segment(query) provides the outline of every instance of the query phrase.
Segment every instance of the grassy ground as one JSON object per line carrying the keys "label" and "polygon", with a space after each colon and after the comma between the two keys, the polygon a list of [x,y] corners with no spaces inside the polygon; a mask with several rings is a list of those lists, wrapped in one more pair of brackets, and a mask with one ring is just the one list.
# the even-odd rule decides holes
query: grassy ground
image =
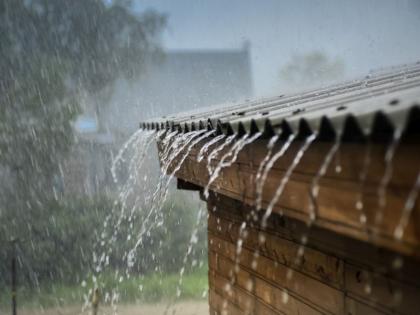
{"label": "grassy ground", "polygon": [[[179,278],[179,274],[167,275],[160,275],[154,274],[142,277],[132,277],[120,280],[115,277],[107,276],[100,279],[102,295],[113,290],[117,291],[119,295],[119,304],[131,304],[135,303],[148,304],[156,304],[160,302],[174,300],[177,296],[177,291]],[[53,285],[43,285],[36,289],[20,288],[17,293],[18,305],[20,308],[27,309],[44,308],[48,309],[74,305],[82,305],[85,297],[88,293],[90,285],[88,283],[84,288],[81,284],[72,286],[60,284]],[[180,290],[178,300],[200,300],[205,301],[207,297],[207,270],[204,268],[184,275]],[[10,292],[4,289],[0,291],[0,314],[5,310],[10,309]]]}

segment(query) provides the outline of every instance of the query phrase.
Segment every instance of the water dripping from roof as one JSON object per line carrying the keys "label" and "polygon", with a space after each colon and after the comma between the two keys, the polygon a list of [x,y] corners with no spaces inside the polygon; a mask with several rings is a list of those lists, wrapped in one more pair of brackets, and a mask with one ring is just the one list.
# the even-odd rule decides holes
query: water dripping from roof
{"label": "water dripping from roof", "polygon": [[274,164],[278,159],[282,157],[287,150],[288,149],[295,138],[295,134],[291,134],[278,152],[271,157],[270,159],[266,164],[263,172],[261,177],[260,178],[257,182],[256,197],[256,208],[258,212],[261,209],[262,205],[262,194],[265,182],[266,182],[269,172],[272,168]]}
{"label": "water dripping from roof", "polygon": [[218,136],[217,136],[206,143],[200,150],[197,156],[197,161],[200,162],[202,161],[210,147],[223,139],[227,137],[223,134]]}
{"label": "water dripping from roof", "polygon": [[237,135],[235,133],[234,135],[228,136],[224,142],[220,145],[213,149],[210,153],[207,158],[207,167],[209,175],[211,175],[213,172],[211,165],[211,161],[218,156],[219,152],[220,152],[234,140]]}
{"label": "water dripping from roof", "polygon": [[363,200],[364,188],[368,173],[371,162],[371,143],[369,140],[366,146],[365,151],[362,168],[360,173],[359,176],[359,190],[357,198],[355,205],[355,207],[360,213],[359,222],[366,226],[367,221],[367,217],[366,213],[364,209],[364,204]]}
{"label": "water dripping from roof", "polygon": [[[207,199],[209,195],[209,190],[211,185],[218,177],[222,169],[231,166],[237,159],[239,153],[246,145],[250,144],[260,137],[263,133],[259,132],[250,137],[249,138],[249,134],[246,134],[233,145],[228,151],[221,159],[216,167],[213,171],[207,184],[204,190],[204,195]],[[231,160],[227,160],[230,156]]]}
{"label": "water dripping from roof", "polygon": [[[151,207],[142,223],[140,231],[137,236],[137,240],[129,254],[131,258],[132,258],[136,250],[141,243],[143,235],[153,227],[153,223],[148,225],[151,217],[155,212],[161,208],[167,197],[170,182],[189,154],[193,146],[197,144],[197,143],[210,135],[210,133],[203,130],[199,130],[177,135],[177,138],[172,142],[179,142],[173,146],[175,149],[168,155],[167,161],[163,161],[162,171],[158,185],[153,195]],[[172,171],[169,177],[165,178],[170,165],[180,153],[185,150],[185,152]],[[204,133],[205,133],[202,137],[198,137]],[[198,138],[194,142],[194,138]]]}
{"label": "water dripping from roof", "polygon": [[394,134],[393,132],[393,137],[386,151],[384,158],[385,166],[385,170],[383,176],[380,181],[377,192],[378,196],[378,200],[379,208],[376,214],[375,220],[375,224],[378,225],[382,222],[384,209],[386,205],[386,192],[393,173],[393,161],[396,150],[400,142],[402,131],[401,129],[395,129]]}
{"label": "water dripping from roof", "polygon": [[319,182],[325,174],[333,158],[336,154],[339,149],[341,142],[341,136],[337,134],[336,140],[324,158],[320,167],[318,171],[312,180],[309,192],[310,192],[309,215],[309,225],[312,225],[315,221],[318,215],[318,211],[317,200],[319,193],[320,186]]}
{"label": "water dripping from roof", "polygon": [[280,136],[276,134],[277,135],[272,136],[267,145],[267,152],[265,156],[262,161],[261,161],[259,166],[258,169],[255,180],[256,184],[256,190],[257,192],[261,190],[260,186],[261,186],[263,172],[266,165],[269,161],[272,155],[272,152],[274,147],[278,140],[279,140]]}
{"label": "water dripping from roof", "polygon": [[398,240],[402,240],[402,239],[404,235],[405,229],[408,224],[410,217],[415,205],[420,189],[420,171],[417,176],[416,180],[408,195],[408,197],[405,202],[404,206],[402,210],[401,216],[397,225],[394,232],[394,237]]}
{"label": "water dripping from roof", "polygon": [[197,216],[196,221],[187,246],[187,249],[183,258],[183,264],[178,273],[178,278],[176,290],[176,295],[174,300],[169,301],[165,309],[164,314],[168,312],[170,307],[174,305],[181,296],[182,292],[182,286],[187,263],[189,258],[193,251],[194,246],[198,241],[198,232],[200,225],[203,221],[205,211],[200,206]]}
{"label": "water dripping from roof", "polygon": [[291,164],[287,170],[273,196],[263,216],[262,221],[262,227],[265,228],[267,223],[267,221],[270,216],[275,205],[281,196],[283,192],[285,187],[289,180],[294,170],[299,163],[304,154],[311,144],[316,138],[316,134],[312,134],[306,138],[303,144],[299,149],[294,158]]}

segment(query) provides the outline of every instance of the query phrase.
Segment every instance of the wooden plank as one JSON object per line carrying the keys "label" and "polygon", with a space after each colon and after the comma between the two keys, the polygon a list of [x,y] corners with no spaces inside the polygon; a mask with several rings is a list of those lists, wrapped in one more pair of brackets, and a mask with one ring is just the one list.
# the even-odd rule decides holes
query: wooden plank
{"label": "wooden plank", "polygon": [[[416,314],[417,299],[420,295],[420,281],[417,264],[413,265],[417,269],[417,273],[411,273],[411,279],[407,279],[406,264],[411,261],[398,259],[402,265],[400,269],[388,268],[375,261],[379,259],[387,260],[388,256],[371,250],[364,252],[360,246],[351,244],[354,240],[349,239],[345,242],[341,242],[337,245],[344,251],[343,259],[335,258],[336,261],[340,261],[342,265],[342,278],[339,288],[353,301],[351,310],[367,310],[371,308],[376,312],[385,313]],[[233,261],[237,258],[235,253],[239,227],[249,212],[248,208],[241,207],[239,202],[220,196],[217,202],[219,208],[209,211],[208,223],[210,247],[217,248],[217,254],[211,250],[210,255],[221,255],[220,273],[228,279],[232,279],[234,266]],[[283,243],[282,251],[288,252],[295,242],[283,238],[282,232],[287,226],[283,218],[280,222],[274,215],[269,225],[270,229],[260,230],[257,223],[247,229],[247,236],[244,240],[243,248],[255,253],[257,246],[258,234],[265,234],[266,244],[271,240],[275,245]],[[259,264],[256,270],[242,276],[242,286],[254,288],[259,278],[252,275],[252,273],[271,279],[276,276],[268,264]],[[284,262],[280,261],[264,247],[264,251],[259,247],[260,254],[276,263],[284,265]],[[212,197],[209,201],[209,209],[213,209],[212,205],[217,201]],[[231,245],[226,245],[221,242],[214,241],[213,235]],[[362,251],[354,255],[348,248]],[[396,255],[391,253],[389,257],[396,263]],[[269,296],[274,301],[278,301],[273,297],[274,292],[268,292]],[[374,274],[369,271],[370,278],[366,277],[367,270],[375,270]],[[232,262],[231,263],[223,257],[227,253]],[[241,261],[241,270],[236,276],[244,274]],[[312,250],[309,243],[305,251]],[[248,256],[245,260],[252,261],[252,257]],[[268,303],[270,298],[262,297]],[[329,248],[334,253],[338,252],[333,248]],[[318,278],[319,281],[325,282],[325,279]],[[318,251],[327,257],[330,255]],[[290,232],[287,237],[293,238]],[[328,235],[322,238],[331,239]],[[361,306],[357,301],[363,301]],[[302,270],[298,270],[303,273],[309,274]],[[316,262],[318,256],[314,256]],[[364,293],[368,290],[369,294]],[[248,243],[250,239],[254,240]]]}
{"label": "wooden plank", "polygon": [[[253,290],[255,295],[253,295],[238,283],[231,284],[231,281],[223,276],[219,275],[216,271],[212,271],[210,277],[212,283],[213,283],[215,291],[221,295],[233,299],[235,304],[239,307],[244,314],[261,314],[257,311],[262,310],[265,312],[293,315],[303,314],[310,315],[314,314],[318,315],[322,313],[307,305],[291,295],[287,295],[287,300],[283,296],[284,291],[277,288],[264,281],[260,278],[255,278],[256,282],[255,290]],[[229,293],[224,289],[229,285]],[[238,274],[243,274],[241,269]]]}
{"label": "wooden plank", "polygon": [[[297,259],[301,245],[267,232],[260,231],[254,228],[249,227],[245,229],[247,236],[242,238],[243,242],[243,247],[252,251],[256,251],[276,262],[289,267],[318,279],[330,285],[338,287],[342,287],[343,283],[343,264],[341,260],[335,257],[310,248],[306,246],[302,259]],[[211,233],[223,239],[226,239],[234,243],[239,239],[240,224],[227,221],[228,220],[217,220],[218,218],[210,213],[209,218],[208,228]],[[262,237],[265,239],[264,244],[258,240]]]}
{"label": "wooden plank", "polygon": [[[299,300],[294,294],[287,294],[287,300],[284,296],[284,290],[277,287],[248,272],[241,267],[234,276],[234,282],[232,279],[230,270],[233,270],[234,264],[227,259],[223,259],[223,264],[232,266],[229,268],[225,268],[224,270],[212,271],[210,273],[210,282],[216,281],[213,279],[222,277],[221,283],[219,287],[224,288],[227,284],[231,285],[230,288],[238,287],[245,292],[252,296],[252,295],[278,311],[287,314],[321,314],[321,312]],[[223,291],[219,291],[223,295]]]}
{"label": "wooden plank", "polygon": [[389,311],[376,309],[366,304],[346,296],[345,303],[346,314],[349,315],[368,315],[366,314],[373,315],[396,314]]}
{"label": "wooden plank", "polygon": [[[339,314],[343,312],[343,300],[344,296],[343,293],[336,289],[296,271],[292,273],[292,277],[288,276],[289,272],[289,268],[280,264],[274,262],[263,256],[258,257],[256,270],[252,271],[253,269],[252,262],[254,261],[253,252],[243,249],[239,257],[241,267],[265,279],[273,285],[283,289],[287,289],[290,293],[300,297],[324,310],[333,314]],[[233,261],[235,260],[235,245],[210,234],[209,237],[211,239],[210,246],[210,250],[215,251],[220,254]]]}
{"label": "wooden plank", "polygon": [[[359,182],[359,178],[360,172],[364,167],[367,145],[360,143],[341,143],[337,153],[333,158],[333,163],[327,170],[325,177],[335,180],[341,180]],[[398,176],[391,177],[390,187],[404,187],[409,188],[415,180],[416,175],[411,166],[419,166],[419,162],[417,158],[420,152],[420,149],[416,143],[406,143],[402,142],[397,148],[394,159],[395,163],[394,169]],[[318,171],[333,143],[329,142],[315,142],[310,147],[296,169],[296,173],[315,175]],[[369,165],[366,183],[369,185],[378,185],[385,170],[385,156],[388,146],[384,143],[370,143],[370,156],[371,162]],[[237,164],[254,165],[260,165],[261,161],[265,158],[267,150],[267,140],[257,140],[239,152],[237,159]],[[273,170],[286,170],[292,162],[297,152],[302,145],[302,141],[294,141],[281,159],[278,160],[273,166]],[[203,141],[191,149],[190,154],[191,158],[196,157],[201,147],[207,141]],[[217,164],[218,159],[229,151],[231,145],[227,145],[220,153],[213,163],[213,166]],[[273,152],[278,152],[285,143],[280,141],[273,147]],[[337,172],[335,166],[341,165],[340,172]],[[209,152],[217,146],[209,148]]]}
{"label": "wooden plank", "polygon": [[243,313],[241,311],[238,307],[233,304],[228,302],[228,300],[224,298],[213,289],[209,289],[209,301],[211,308],[215,310],[217,314],[224,315],[239,315]]}
{"label": "wooden plank", "polygon": [[[340,164],[343,170],[338,174],[330,166],[325,177],[320,180],[320,192],[317,202],[320,218],[316,221],[317,225],[354,238],[396,250],[406,254],[420,256],[419,227],[415,220],[411,220],[405,232],[403,241],[397,241],[392,237],[400,215],[395,209],[402,209],[408,191],[414,181],[419,163],[415,157],[419,154],[420,146],[401,144],[395,157],[394,173],[399,175],[392,177],[387,192],[387,206],[381,210],[377,202],[377,185],[384,172],[384,155],[386,147],[382,145],[373,145],[371,149],[371,165],[363,192],[367,224],[360,221],[361,212],[354,207],[360,193],[359,173],[363,165],[363,149],[360,145],[350,144],[343,144],[340,150]],[[296,169],[292,178],[273,210],[300,220],[307,220],[310,202],[309,193],[312,179],[317,172],[323,159],[331,144],[316,143],[312,146]],[[246,147],[239,155],[237,163],[228,168],[223,169],[218,180],[211,186],[213,190],[252,205],[255,200],[255,182],[253,182],[258,166],[266,151],[265,147],[266,141],[258,142]],[[195,155],[201,147],[201,144],[194,148],[177,173],[178,177],[202,187],[207,184],[209,176],[207,172],[205,159],[199,164]],[[269,175],[263,196],[263,207],[267,206],[274,192],[301,143],[296,142],[291,148],[287,154],[277,162]],[[380,211],[384,212],[384,220],[376,227],[374,223],[374,217]],[[413,213],[413,218],[420,218],[418,202]],[[371,237],[372,232],[376,233],[376,237]]]}
{"label": "wooden plank", "polygon": [[[324,253],[329,256],[333,256],[350,263],[372,269],[394,279],[397,279],[415,286],[420,286],[420,270],[418,267],[418,262],[408,257],[399,256],[398,260],[403,260],[403,267],[399,270],[394,269],[397,256],[394,252],[378,248],[371,244],[362,242],[343,236],[335,234],[331,231],[319,228],[313,227],[309,231],[308,242],[306,248],[311,248]],[[213,217],[217,217],[219,222],[227,221],[231,224],[241,224],[246,221],[250,226],[261,231],[260,220],[256,222],[250,222],[246,219],[254,209],[243,205],[238,201],[219,195],[216,197],[211,194],[208,201],[209,215],[210,223]],[[300,244],[302,235],[308,232],[307,226],[303,223],[290,218],[282,217],[274,214],[269,218],[267,227],[263,231],[287,240]],[[233,233],[226,233],[226,236],[231,236]]]}
{"label": "wooden plank", "polygon": [[256,297],[248,292],[233,284],[231,284],[229,280],[221,276],[214,270],[210,270],[209,276],[210,274],[209,282],[212,288],[219,294],[229,301],[234,304],[245,314],[251,314],[254,312],[255,306]]}
{"label": "wooden plank", "polygon": [[369,302],[373,305],[378,305],[391,311],[400,314],[404,314],[411,315],[418,314],[419,310],[418,309],[420,293],[420,288],[409,285],[377,273],[346,263],[345,266],[345,276],[346,290],[348,294],[361,300]]}
{"label": "wooden plank", "polygon": [[[321,180],[319,194],[317,200],[318,218],[315,224],[342,234],[390,248],[412,255],[420,255],[418,228],[415,220],[411,220],[407,227],[402,241],[397,240],[392,236],[400,217],[400,213],[394,209],[402,209],[407,192],[401,191],[394,191],[387,194],[387,204],[385,208],[379,210],[376,192],[370,192],[366,189],[363,199],[365,206],[364,213],[357,209],[355,205],[359,195],[358,185],[345,182],[336,182],[325,185],[325,180]],[[309,192],[311,188],[311,177],[304,175],[296,174],[291,177],[273,211],[304,221],[308,221],[311,203]],[[252,182],[256,169],[235,165],[222,170],[218,180],[211,186],[213,190],[230,197],[244,202],[252,206],[256,201],[255,186]],[[194,161],[187,159],[177,176],[184,177],[200,186],[205,186],[208,179],[204,173],[208,170]],[[285,172],[273,172],[268,176],[263,194],[262,206],[267,207]],[[379,224],[374,224],[377,212],[381,210],[385,219]],[[189,167],[194,169],[194,177],[189,177]],[[363,213],[367,219],[366,224],[360,221]]]}

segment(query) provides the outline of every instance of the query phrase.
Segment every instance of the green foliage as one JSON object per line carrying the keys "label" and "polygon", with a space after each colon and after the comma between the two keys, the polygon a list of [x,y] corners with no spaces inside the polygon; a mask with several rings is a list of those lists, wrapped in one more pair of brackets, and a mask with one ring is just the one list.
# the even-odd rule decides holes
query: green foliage
{"label": "green foliage", "polygon": [[[103,213],[109,213],[109,202],[79,200],[69,201],[58,200],[56,183],[61,164],[70,150],[74,138],[72,124],[79,111],[78,97],[81,91],[95,95],[112,84],[120,76],[130,77],[140,72],[144,58],[159,51],[158,36],[165,23],[165,17],[153,12],[148,12],[140,16],[135,15],[124,2],[108,5],[98,0],[0,0],[0,210],[0,262],[10,262],[12,252],[8,241],[13,237],[19,237],[18,253],[21,275],[27,284],[36,285],[38,280],[75,278],[81,270],[85,271],[92,254],[95,239],[94,234],[103,219]],[[0,284],[5,280],[7,264],[0,265]]]}
{"label": "green foliage", "polygon": [[[33,208],[25,218],[26,222],[24,227],[16,225],[14,237],[18,238],[15,252],[19,262],[18,269],[19,283],[28,288],[55,282],[66,284],[80,283],[84,279],[90,279],[91,272],[96,266],[91,258],[97,253],[98,241],[103,231],[103,223],[107,215],[111,213],[119,214],[119,205],[105,197],[93,199],[74,199],[65,202],[51,201],[39,208]],[[161,210],[166,224],[157,225],[143,236],[143,242],[136,251],[137,259],[131,271],[132,275],[159,273],[163,275],[178,273],[184,267],[187,273],[201,268],[207,261],[207,245],[205,219],[202,217],[197,221],[198,210],[187,201],[179,198],[167,202]],[[135,220],[133,225],[122,222],[118,239],[111,248],[110,263],[107,269],[95,274],[102,281],[109,282],[107,275],[113,272],[124,276],[127,268],[126,254],[134,245],[136,235],[141,224]],[[0,243],[3,250],[0,253],[0,261],[10,262],[13,252],[12,246],[8,239],[10,232],[10,226],[0,225]],[[8,263],[0,264],[0,284],[9,283],[10,272]],[[18,223],[12,212],[6,212],[3,217],[5,222]],[[189,243],[193,245],[191,252],[187,255]],[[115,226],[111,225],[110,233],[114,233]],[[128,241],[128,235],[132,235],[132,240]],[[192,234],[194,238],[191,243]]]}
{"label": "green foliage", "polygon": [[[66,202],[51,201],[42,205],[42,208],[32,208],[25,217],[25,227],[17,224],[21,221],[14,217],[14,213],[6,212],[1,219],[16,225],[13,236],[18,239],[15,250],[19,263],[18,268],[19,282],[29,287],[40,283],[54,280],[66,283],[74,283],[78,281],[85,275],[91,264],[93,251],[97,237],[97,232],[105,214],[111,212],[112,202],[105,198],[97,198],[96,200],[82,199],[76,199]],[[0,261],[10,262],[14,250],[8,240],[10,233],[10,226],[0,225],[0,239],[3,249],[0,253]],[[0,264],[0,283],[4,283],[9,277],[9,264]]]}
{"label": "green foliage", "polygon": [[148,54],[159,49],[157,36],[165,23],[165,17],[153,12],[147,12],[141,16],[134,15],[127,7],[117,2],[113,5],[105,5],[103,1],[95,0],[0,0],[0,18],[1,42],[6,44],[1,46],[0,54],[7,58],[0,63],[1,73],[6,73],[6,79],[20,78],[20,74],[26,74],[31,65],[38,63],[42,63],[45,56],[59,63],[65,63],[67,67],[67,73],[77,86],[81,87],[90,92],[98,91],[121,75],[131,76],[137,73],[140,68],[142,59]]}

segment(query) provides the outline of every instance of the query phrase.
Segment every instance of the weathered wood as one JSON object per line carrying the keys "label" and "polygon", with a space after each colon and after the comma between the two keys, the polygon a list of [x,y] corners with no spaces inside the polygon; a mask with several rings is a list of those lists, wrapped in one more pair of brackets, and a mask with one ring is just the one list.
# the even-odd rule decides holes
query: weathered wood
{"label": "weathered wood", "polygon": [[354,297],[372,304],[398,313],[411,315],[418,314],[418,309],[420,293],[420,288],[408,285],[372,271],[366,270],[350,264],[345,264],[345,289],[348,293],[349,296]]}
{"label": "weathered wood", "polygon": [[[399,261],[405,265],[398,269],[388,268],[372,258],[379,254],[373,251],[364,252],[363,256],[352,255],[346,251],[337,253],[332,247],[329,251],[316,249],[317,242],[307,242],[300,264],[293,261],[296,256],[296,248],[300,246],[298,237],[293,234],[299,234],[299,229],[294,229],[282,223],[285,219],[275,215],[270,218],[266,230],[259,227],[259,219],[255,222],[249,221],[246,227],[242,226],[242,238],[239,237],[240,222],[245,220],[251,209],[246,207],[233,207],[240,202],[211,194],[208,205],[209,215],[208,219],[209,243],[209,276],[211,285],[216,286],[219,294],[240,308],[243,313],[249,313],[252,305],[256,311],[259,302],[270,311],[274,310],[286,314],[400,314],[413,315],[417,313],[418,297],[420,293],[420,278],[418,273],[411,273],[410,281],[406,281],[406,276],[399,275],[406,273],[406,261]],[[351,243],[358,242],[349,238],[340,242],[341,248],[358,247]],[[318,238],[331,238],[331,231],[329,235],[317,235]],[[258,302],[251,303],[250,296]],[[258,241],[262,235],[264,242]],[[237,244],[241,238],[241,247]],[[284,295],[287,291],[286,304]]]}
{"label": "weathered wood", "polygon": [[372,307],[364,303],[346,296],[345,303],[346,315],[373,315],[396,314],[391,311],[389,310],[379,310]]}
{"label": "weathered wood", "polygon": [[[272,261],[263,256],[259,256],[257,260],[257,269],[253,271],[252,263],[254,260],[253,252],[243,248],[241,254],[239,255],[240,267],[259,277],[263,277],[265,282],[269,283],[273,287],[290,292],[290,295],[298,296],[307,303],[318,307],[323,310],[332,314],[343,314],[343,302],[344,294],[341,292],[301,273],[297,271],[293,272],[291,279],[288,275],[289,268],[280,264],[276,264]],[[210,246],[210,250],[216,250],[231,261],[235,260],[235,246],[214,236],[209,236],[211,240]],[[223,263],[227,266],[227,261]]]}
{"label": "weathered wood", "polygon": [[[331,143],[313,142],[293,172],[265,225],[261,225],[263,215],[303,142],[295,141],[269,172],[261,197],[261,211],[256,211],[257,188],[256,175],[267,152],[267,140],[258,140],[241,151],[232,165],[222,168],[219,175],[210,186],[209,195],[204,194],[210,175],[207,169],[207,156],[199,163],[196,156],[206,141],[203,140],[174,159],[168,169],[169,173],[175,172],[180,188],[199,190],[208,207],[209,291],[210,310],[215,314],[339,314],[353,315],[366,314],[392,314],[417,315],[420,292],[420,201],[415,203],[411,217],[401,240],[395,238],[394,233],[407,197],[417,177],[420,167],[420,146],[414,141],[401,143],[397,148],[392,164],[392,172],[385,190],[385,206],[379,204],[379,187],[388,169],[384,158],[389,147],[385,144],[342,143],[323,176],[319,180],[319,194],[314,198],[310,193],[314,187],[314,181],[331,147]],[[214,170],[231,146],[226,146],[210,164]],[[314,205],[318,215],[313,225],[306,225]],[[272,152],[277,152],[284,144],[279,141]],[[367,170],[365,181],[360,180],[363,168]],[[361,201],[363,205],[361,211],[355,204]],[[366,169],[367,156],[370,163]],[[208,152],[216,148],[216,143]]]}
{"label": "weathered wood", "polygon": [[[334,170],[337,163],[333,162],[327,169],[326,175],[319,180],[319,194],[315,201],[318,215],[315,225],[361,240],[398,251],[405,254],[420,257],[420,207],[417,201],[412,214],[412,219],[407,226],[402,240],[395,239],[394,232],[401,216],[401,211],[419,170],[418,158],[420,151],[420,146],[403,143],[398,147],[393,164],[394,173],[386,190],[386,205],[382,208],[378,202],[378,186],[385,171],[384,155],[387,147],[383,145],[371,145],[370,163],[363,188],[359,178],[364,165],[366,145],[343,143],[336,158],[340,160],[341,173]],[[313,178],[317,173],[331,145],[327,143],[314,143],[303,157],[293,173],[273,211],[303,221],[308,221],[310,209],[313,201],[309,193],[311,191]],[[267,151],[265,141],[257,141],[240,152],[237,160],[232,166],[222,169],[220,175],[211,186],[212,190],[254,206],[256,198],[256,186],[255,177],[260,163]],[[267,208],[274,193],[302,143],[297,141],[274,165],[264,186],[262,197],[262,207]],[[197,163],[196,155],[204,141],[195,146],[182,164],[176,176],[201,187],[205,187],[209,179],[206,158]],[[212,163],[214,168],[229,148],[225,148]],[[357,210],[356,205],[360,195],[364,205],[363,211]],[[376,219],[378,213],[383,213],[383,219],[378,223]],[[366,223],[361,219],[362,215],[366,217]],[[178,164],[176,160],[171,167],[173,168]],[[274,152],[281,146],[277,146]]]}
{"label": "weathered wood", "polygon": [[[273,214],[267,222],[267,228],[261,229],[259,218],[256,222],[247,220],[254,209],[251,207],[242,205],[239,201],[225,197],[221,195],[210,194],[208,201],[209,217],[209,228],[217,216],[216,224],[221,223],[216,229],[221,230],[227,224],[232,230],[235,225],[247,222],[248,226],[259,231],[273,235],[270,237],[266,237],[267,240],[274,236],[300,245],[302,236],[309,233],[307,240],[307,245],[305,251],[312,249],[325,254],[336,259],[344,260],[348,263],[365,268],[370,268],[378,273],[385,274],[399,280],[418,286],[420,282],[420,268],[418,268],[418,261],[412,258],[397,255],[396,253],[388,250],[378,248],[371,244],[355,240],[351,238],[338,235],[330,231],[315,227],[312,227],[309,231],[305,224],[299,221]],[[394,268],[397,260],[402,260],[403,264],[403,271]],[[233,234],[225,232],[226,237]],[[329,270],[326,267],[321,265],[322,269]],[[246,239],[243,244],[247,244]]]}
{"label": "weathered wood", "polygon": [[[247,237],[243,237],[243,247],[251,250],[255,250],[274,261],[280,263],[317,279],[335,287],[341,287],[343,280],[342,274],[343,270],[343,266],[342,261],[337,258],[315,250],[311,248],[305,248],[304,263],[296,261],[300,245],[296,243],[277,236],[261,232],[255,229],[247,228]],[[209,233],[223,239],[225,239],[233,243],[240,238],[238,234],[240,228],[239,224],[223,220],[218,223],[216,218],[210,214],[208,226]],[[259,237],[264,237],[265,241],[263,244],[259,242]]]}

